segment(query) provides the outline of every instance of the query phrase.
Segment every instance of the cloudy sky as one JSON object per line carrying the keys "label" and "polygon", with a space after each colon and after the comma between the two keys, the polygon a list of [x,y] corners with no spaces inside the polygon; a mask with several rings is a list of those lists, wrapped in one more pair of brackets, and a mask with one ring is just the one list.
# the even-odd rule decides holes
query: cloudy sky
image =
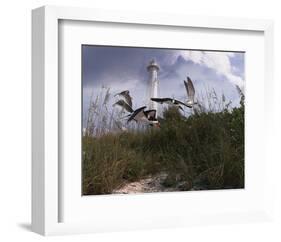
{"label": "cloudy sky", "polygon": [[203,51],[195,50],[187,50],[148,48],[118,47],[112,47],[88,45],[83,45],[82,50],[83,108],[84,112],[88,108],[91,92],[95,96],[99,94],[102,87],[108,87],[113,94],[117,93],[123,90],[129,90],[133,98],[133,103],[134,109],[145,104],[148,74],[146,68],[151,59],[155,59],[160,67],[158,75],[160,83],[159,92],[159,97],[173,97],[182,100],[186,100],[186,93],[184,87],[183,80],[188,76],[192,79],[197,95],[204,93],[208,90],[214,89],[218,95],[224,94],[227,100],[231,100],[234,106],[239,105],[239,97],[235,86],[237,85],[244,90],[245,80],[244,53],[236,52]]}

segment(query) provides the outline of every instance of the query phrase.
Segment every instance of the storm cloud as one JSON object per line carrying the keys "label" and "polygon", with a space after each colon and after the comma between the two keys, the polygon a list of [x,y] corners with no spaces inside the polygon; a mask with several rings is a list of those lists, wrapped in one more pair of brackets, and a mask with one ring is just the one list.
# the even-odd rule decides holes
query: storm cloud
{"label": "storm cloud", "polygon": [[109,88],[112,94],[117,93],[123,90],[129,90],[133,98],[133,103],[135,108],[141,105],[145,104],[148,75],[146,68],[150,60],[154,58],[160,67],[158,75],[160,97],[172,97],[184,100],[186,99],[186,93],[184,88],[183,81],[188,76],[192,79],[197,93],[205,93],[208,89],[213,90],[219,95],[224,94],[227,100],[232,101],[233,106],[239,106],[239,96],[235,86],[238,85],[243,91],[245,83],[245,53],[240,52],[189,50],[166,49],[152,48],[126,47],[96,46],[92,45],[82,45],[82,74],[83,96],[83,110],[85,111],[88,107],[91,93],[95,96],[99,94],[102,87]]}

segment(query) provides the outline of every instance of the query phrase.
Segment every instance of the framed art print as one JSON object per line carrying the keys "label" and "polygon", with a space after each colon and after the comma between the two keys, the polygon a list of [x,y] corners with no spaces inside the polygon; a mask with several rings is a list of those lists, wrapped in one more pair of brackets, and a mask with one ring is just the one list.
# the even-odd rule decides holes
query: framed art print
{"label": "framed art print", "polygon": [[160,192],[209,190],[216,189],[244,189],[244,95],[245,89],[244,52],[211,51],[207,50],[187,50],[137,47],[82,45],[82,134],[82,195],[122,194]]}
{"label": "framed art print", "polygon": [[198,224],[225,223],[252,221],[263,221],[271,218],[272,192],[270,188],[271,179],[268,172],[271,164],[270,149],[271,135],[270,126],[273,107],[266,108],[269,102],[268,95],[272,86],[272,22],[263,20],[246,20],[238,19],[156,15],[96,11],[89,9],[50,7],[43,7],[33,11],[33,69],[32,73],[33,91],[33,136],[32,227],[34,231],[45,235],[55,234],[127,230],[134,229],[173,227]]}

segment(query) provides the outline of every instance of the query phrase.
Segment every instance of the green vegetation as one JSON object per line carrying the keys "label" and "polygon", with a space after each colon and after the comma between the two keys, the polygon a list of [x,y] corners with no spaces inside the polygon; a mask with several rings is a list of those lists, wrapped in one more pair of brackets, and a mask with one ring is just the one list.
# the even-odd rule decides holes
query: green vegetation
{"label": "green vegetation", "polygon": [[[91,136],[87,135],[83,137],[83,162],[82,166],[83,174],[83,195],[96,194],[109,194],[127,182],[136,181],[147,176],[163,172],[168,175],[163,185],[169,187],[179,187],[179,190],[194,190],[244,188],[244,95],[240,91],[241,99],[239,108],[230,109],[229,104],[223,105],[220,111],[214,112],[201,108],[195,109],[192,115],[185,117],[175,108],[166,109],[161,120],[161,128],[151,128],[144,131],[131,131],[113,133],[109,132],[101,136]],[[223,97],[222,103],[226,102]]]}

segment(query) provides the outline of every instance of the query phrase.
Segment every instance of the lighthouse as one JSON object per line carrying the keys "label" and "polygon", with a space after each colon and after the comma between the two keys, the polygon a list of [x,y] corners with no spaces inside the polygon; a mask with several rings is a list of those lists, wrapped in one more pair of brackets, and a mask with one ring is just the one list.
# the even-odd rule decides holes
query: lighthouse
{"label": "lighthouse", "polygon": [[157,113],[157,103],[150,100],[150,98],[156,98],[158,97],[159,87],[158,72],[160,68],[159,67],[154,59],[152,59],[147,67],[148,75],[148,80],[147,103],[147,107],[150,109],[155,109]]}

